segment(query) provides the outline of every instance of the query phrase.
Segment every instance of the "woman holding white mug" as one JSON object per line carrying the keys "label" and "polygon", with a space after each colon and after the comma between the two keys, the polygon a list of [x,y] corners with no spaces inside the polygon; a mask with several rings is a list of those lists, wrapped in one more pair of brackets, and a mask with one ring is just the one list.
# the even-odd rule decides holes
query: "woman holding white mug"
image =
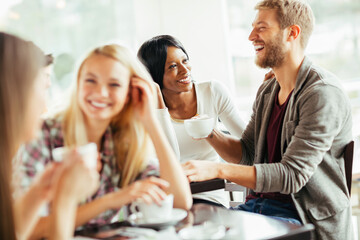
{"label": "woman holding white mug", "polygon": [[[244,128],[244,122],[239,118],[239,113],[227,90],[223,85],[216,81],[209,81],[198,83],[194,82],[191,73],[191,68],[188,55],[184,47],[178,40],[171,36],[167,35],[161,35],[153,38],[143,43],[138,52],[138,57],[147,68],[153,79],[157,83],[158,87],[159,105],[158,114],[169,141],[178,155],[189,180],[192,181],[191,176],[193,169],[190,160],[201,160],[220,161],[219,156],[211,145],[212,143],[212,133],[204,139],[200,140],[195,140],[186,133],[184,121],[193,117],[206,115],[216,120],[219,118],[232,135],[240,137]],[[228,202],[224,190],[217,190],[193,195],[193,199],[194,203],[204,203],[227,206]],[[214,131],[218,131],[218,127],[216,124]]]}
{"label": "woman holding white mug", "polygon": [[[150,76],[137,60],[125,48],[115,44],[99,46],[91,51],[82,62],[78,71],[76,85],[73,91],[70,103],[66,109],[45,120],[39,140],[26,146],[25,151],[22,155],[26,175],[30,181],[32,173],[53,160],[51,153],[52,149],[64,146],[79,146],[92,142],[96,144],[100,152],[98,163],[98,170],[100,174],[100,189],[79,208],[75,226],[87,224],[101,224],[110,223],[113,217],[117,216],[119,209],[139,198],[148,203],[154,202],[158,203],[170,193],[174,195],[174,207],[186,209],[191,208],[191,193],[185,176],[155,116],[153,91]],[[157,167],[148,160],[152,149],[151,141],[155,149],[159,164],[161,178],[149,176],[158,174]],[[37,227],[36,237],[43,237],[48,235],[47,221],[44,217]],[[40,155],[40,161],[34,162],[34,155]]]}
{"label": "woman holding white mug", "polygon": [[[49,223],[50,239],[72,239],[77,204],[80,200],[94,192],[98,185],[98,176],[97,172],[86,167],[82,158],[75,151],[67,157],[69,161],[59,164],[49,164],[43,173],[39,174],[25,193],[13,199],[14,193],[18,191],[12,177],[17,169],[12,160],[19,146],[34,138],[41,124],[40,116],[44,109],[46,82],[42,72],[45,65],[45,57],[41,50],[32,43],[0,31],[0,150],[1,154],[0,169],[0,239],[12,240],[19,239],[27,239],[32,232],[35,225],[39,219],[38,212],[41,207],[51,202],[53,206],[53,211]],[[86,183],[87,188],[83,187]],[[72,164],[69,164],[70,159]]]}

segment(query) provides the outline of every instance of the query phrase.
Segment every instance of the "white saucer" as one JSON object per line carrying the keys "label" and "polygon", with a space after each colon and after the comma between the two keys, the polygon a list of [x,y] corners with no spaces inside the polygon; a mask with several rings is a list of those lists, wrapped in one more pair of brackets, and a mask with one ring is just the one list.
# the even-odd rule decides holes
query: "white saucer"
{"label": "white saucer", "polygon": [[[144,219],[133,214],[129,216],[128,221],[129,221],[131,225],[141,227],[154,228],[158,229],[167,226],[175,225],[176,224],[182,220],[187,216],[187,211],[186,211],[182,209],[174,208],[172,212],[170,217],[165,219]],[[137,215],[140,216],[142,215]]]}

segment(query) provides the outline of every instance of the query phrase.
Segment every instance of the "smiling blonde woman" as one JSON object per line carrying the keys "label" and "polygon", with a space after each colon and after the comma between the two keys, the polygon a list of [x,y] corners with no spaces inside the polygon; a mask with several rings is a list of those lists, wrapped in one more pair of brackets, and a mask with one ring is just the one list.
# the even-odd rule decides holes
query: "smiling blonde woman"
{"label": "smiling blonde woman", "polygon": [[[86,223],[91,224],[102,224],[109,223],[118,212],[121,207],[130,203],[138,198],[142,198],[146,202],[160,202],[169,193],[174,194],[174,207],[178,208],[189,209],[191,205],[191,193],[185,176],[177,159],[168,144],[154,113],[155,104],[150,76],[137,60],[124,47],[114,44],[99,47],[90,52],[88,56],[83,60],[78,70],[77,79],[69,105],[65,110],[46,120],[42,128],[42,135],[37,141],[26,146],[22,158],[25,169],[26,181],[22,184],[27,185],[34,174],[53,160],[51,153],[52,149],[64,146],[78,146],[91,142],[96,143],[100,152],[98,162],[98,170],[100,174],[100,187],[95,194],[79,207],[76,225],[80,226]],[[45,216],[37,227],[36,237],[48,236],[47,219]],[[150,161],[152,143],[155,148],[159,164],[160,174],[157,170],[157,166]],[[148,177],[152,175],[158,175],[161,177]]]}

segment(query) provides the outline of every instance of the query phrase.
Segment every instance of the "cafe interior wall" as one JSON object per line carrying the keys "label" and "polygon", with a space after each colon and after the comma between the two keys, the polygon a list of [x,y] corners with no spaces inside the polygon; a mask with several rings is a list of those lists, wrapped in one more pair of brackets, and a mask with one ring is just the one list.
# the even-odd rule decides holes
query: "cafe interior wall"
{"label": "cafe interior wall", "polygon": [[[108,42],[117,42],[129,47],[135,53],[142,42],[156,35],[163,34],[170,34],[175,36],[183,43],[189,54],[193,70],[193,76],[196,81],[215,80],[222,81],[229,89],[236,101],[244,120],[248,120],[256,91],[262,80],[265,70],[258,69],[253,62],[254,53],[251,44],[247,39],[255,12],[253,8],[255,1],[235,0],[101,0],[94,1],[81,0],[0,0],[0,30],[6,30],[33,41],[41,47],[46,52],[51,52],[55,55],[54,73],[52,77],[53,84],[50,90],[49,106],[56,104],[72,81],[76,62],[87,50],[94,46]],[[355,123],[360,122],[360,81],[359,74],[349,74],[350,65],[346,65],[339,70],[337,62],[329,64],[325,60],[336,58],[347,60],[351,63],[359,57],[360,38],[355,38],[360,32],[359,26],[348,24],[360,20],[359,5],[355,3],[351,6],[346,6],[356,0],[330,0],[331,4],[340,4],[336,11],[323,8],[329,2],[322,0],[314,1],[310,4],[314,7],[316,18],[322,14],[333,19],[331,23],[326,25],[321,18],[309,43],[310,54],[318,63],[339,75],[344,81],[344,86],[352,101]],[[360,132],[360,127],[354,124],[354,137],[356,141],[354,172],[360,172],[358,143]],[[345,53],[351,51],[355,57],[350,59]],[[335,14],[342,11],[344,15]]]}
{"label": "cafe interior wall", "polygon": [[[193,69],[193,76],[196,81],[218,80],[223,82],[234,96],[242,118],[247,121],[251,113],[251,108],[257,88],[261,83],[266,70],[255,67],[253,47],[247,39],[255,13],[253,9],[256,1],[240,0],[96,0],[0,0],[0,31],[7,31],[33,41],[48,53],[53,53],[55,60],[48,105],[50,110],[64,99],[64,94],[74,79],[74,72],[76,61],[91,48],[103,43],[116,42],[128,47],[135,53],[144,41],[158,34],[171,34],[178,38],[188,51]],[[360,131],[360,80],[359,72],[360,54],[360,25],[356,24],[360,21],[360,0],[309,0],[317,19],[316,27],[309,44],[307,52],[316,63],[328,69],[339,76],[351,101],[353,109],[354,134],[355,144],[354,173],[360,172],[360,153],[359,149]],[[354,197],[355,201],[354,205],[360,206],[360,197]]]}
{"label": "cafe interior wall", "polygon": [[137,42],[139,45],[146,40],[156,35],[165,34],[169,34],[174,36],[182,42],[189,55],[191,64],[193,68],[192,72],[195,80],[200,81],[211,80],[215,79],[224,82],[230,89],[234,89],[234,84],[231,54],[230,55],[228,40],[229,29],[227,21],[227,8],[225,0],[165,0],[134,0],[136,35]]}

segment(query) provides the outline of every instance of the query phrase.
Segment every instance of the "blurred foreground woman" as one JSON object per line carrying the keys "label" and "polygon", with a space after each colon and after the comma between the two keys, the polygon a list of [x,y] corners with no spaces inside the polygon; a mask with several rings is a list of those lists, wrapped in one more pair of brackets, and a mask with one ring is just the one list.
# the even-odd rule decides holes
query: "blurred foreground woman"
{"label": "blurred foreground woman", "polygon": [[[52,202],[53,210],[50,220],[50,239],[70,239],[73,233],[76,206],[81,199],[89,195],[98,187],[98,173],[87,168],[80,155],[74,151],[67,157],[72,161],[65,161],[60,164],[54,164],[48,165],[44,172],[37,177],[27,192],[13,201],[12,196],[14,191],[11,179],[13,171],[12,160],[19,146],[35,137],[36,133],[40,126],[40,116],[44,109],[46,85],[41,69],[45,66],[45,57],[40,49],[33,44],[12,35],[0,32],[0,150],[1,154],[0,167],[0,239],[10,240],[15,239],[27,239],[38,220],[38,211],[45,204]],[[84,183],[87,187],[83,188]]]}

